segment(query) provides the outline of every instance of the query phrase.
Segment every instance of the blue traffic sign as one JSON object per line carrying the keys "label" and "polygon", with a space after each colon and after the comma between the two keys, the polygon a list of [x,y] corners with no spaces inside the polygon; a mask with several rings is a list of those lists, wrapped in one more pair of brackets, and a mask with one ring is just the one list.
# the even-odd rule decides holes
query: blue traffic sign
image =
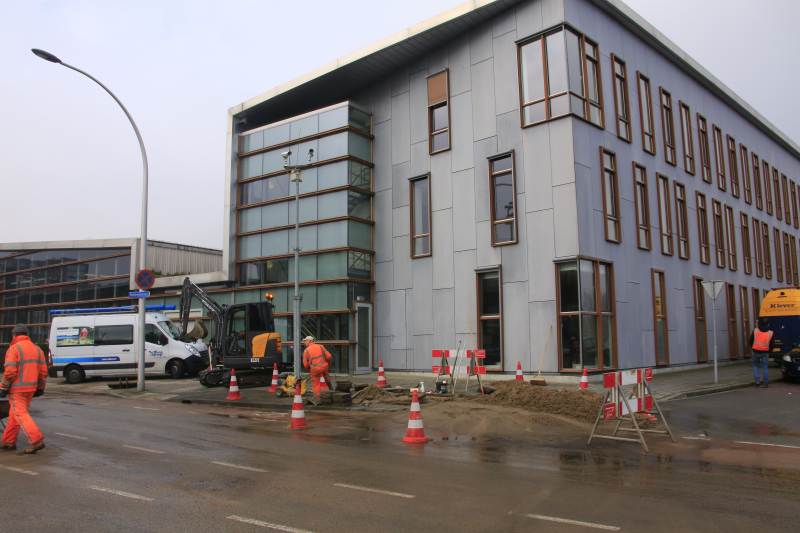
{"label": "blue traffic sign", "polygon": [[141,270],[136,274],[135,281],[138,287],[144,290],[147,290],[153,287],[155,280],[155,276],[151,271],[147,270]]}
{"label": "blue traffic sign", "polygon": [[129,297],[132,298],[146,298],[150,296],[150,292],[148,291],[133,291],[129,292]]}

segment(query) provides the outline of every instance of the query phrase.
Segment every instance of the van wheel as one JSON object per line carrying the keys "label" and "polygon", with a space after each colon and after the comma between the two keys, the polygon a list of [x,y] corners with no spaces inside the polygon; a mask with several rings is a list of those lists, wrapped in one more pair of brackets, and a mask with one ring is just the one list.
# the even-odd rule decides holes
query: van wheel
{"label": "van wheel", "polygon": [[85,377],[85,373],[83,369],[78,365],[70,365],[65,369],[64,373],[67,383],[72,384],[78,384],[84,381]]}
{"label": "van wheel", "polygon": [[183,361],[177,360],[171,363],[168,368],[168,372],[171,378],[176,379],[182,379],[185,375],[187,370],[186,365]]}

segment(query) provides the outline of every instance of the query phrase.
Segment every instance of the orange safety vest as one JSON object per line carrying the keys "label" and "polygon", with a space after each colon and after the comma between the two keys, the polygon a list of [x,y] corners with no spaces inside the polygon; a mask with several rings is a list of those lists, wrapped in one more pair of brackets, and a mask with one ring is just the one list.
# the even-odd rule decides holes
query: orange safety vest
{"label": "orange safety vest", "polygon": [[330,362],[332,358],[331,354],[327,351],[323,345],[320,345],[313,343],[307,347],[303,354],[303,361],[305,366],[317,367]]}
{"label": "orange safety vest", "polygon": [[4,365],[5,371],[2,380],[2,388],[11,388],[10,392],[34,392],[37,388],[44,389],[47,375],[47,365],[42,350],[32,343],[28,336],[19,336],[7,351]]}
{"label": "orange safety vest", "polygon": [[761,351],[768,352],[769,348],[773,335],[773,331],[763,332],[756,328],[754,331],[754,341],[752,349],[756,351]]}

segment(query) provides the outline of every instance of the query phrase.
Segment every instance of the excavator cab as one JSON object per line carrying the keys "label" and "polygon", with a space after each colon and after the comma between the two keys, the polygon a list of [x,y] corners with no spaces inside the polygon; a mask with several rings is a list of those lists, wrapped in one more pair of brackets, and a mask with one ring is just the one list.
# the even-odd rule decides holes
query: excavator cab
{"label": "excavator cab", "polygon": [[281,336],[275,330],[272,302],[260,302],[256,303],[238,304],[229,306],[224,309],[224,341],[223,363],[226,368],[244,369],[272,367],[274,363],[282,364]]}

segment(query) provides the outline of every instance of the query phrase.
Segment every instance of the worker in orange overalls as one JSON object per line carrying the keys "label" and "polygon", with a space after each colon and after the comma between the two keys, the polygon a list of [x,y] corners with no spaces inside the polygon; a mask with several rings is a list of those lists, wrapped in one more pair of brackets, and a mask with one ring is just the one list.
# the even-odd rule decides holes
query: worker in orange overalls
{"label": "worker in orange overalls", "polygon": [[28,449],[24,450],[24,454],[34,454],[45,447],[42,434],[28,413],[28,408],[33,397],[44,395],[47,373],[47,365],[42,350],[31,342],[27,327],[23,324],[18,324],[12,331],[13,338],[5,357],[5,370],[0,387],[0,398],[8,397],[10,405],[8,424],[2,436],[2,443],[0,447],[3,451],[15,450],[18,434],[21,426],[31,445]]}
{"label": "worker in orange overalls", "polygon": [[307,336],[303,341],[303,345],[306,347],[303,353],[303,364],[306,370],[310,371],[312,380],[314,398],[319,401],[321,388],[320,380],[325,379],[329,389],[333,389],[328,371],[332,356],[323,345],[315,343],[315,339],[311,336]]}

